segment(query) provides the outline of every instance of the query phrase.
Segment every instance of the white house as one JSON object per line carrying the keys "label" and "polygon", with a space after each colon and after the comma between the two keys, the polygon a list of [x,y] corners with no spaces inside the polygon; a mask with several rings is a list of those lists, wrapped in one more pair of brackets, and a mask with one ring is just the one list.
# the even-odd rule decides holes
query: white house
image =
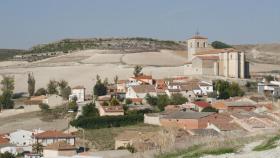
{"label": "white house", "polygon": [[157,95],[156,91],[155,86],[151,85],[137,85],[139,86],[134,86],[128,87],[126,94],[126,98],[130,98],[131,99],[136,98],[140,98],[144,99],[148,93],[153,96],[156,96]]}
{"label": "white house", "polygon": [[266,83],[262,82],[258,83],[258,93],[261,94],[268,94],[274,96],[280,96],[280,82],[278,81],[271,81],[270,83]]}
{"label": "white house", "polygon": [[143,75],[135,77],[130,77],[127,83],[126,84],[127,87],[140,85],[145,84],[147,84],[152,85],[153,83],[153,81],[152,76],[146,75]]}
{"label": "white house", "polygon": [[84,102],[85,100],[85,88],[82,86],[75,86],[77,87],[73,87],[71,91],[71,95],[69,97],[70,102],[72,100],[76,97],[77,98],[77,102]]}
{"label": "white house", "polygon": [[10,133],[9,138],[10,139],[10,143],[15,145],[18,146],[29,146],[33,144],[33,140],[32,136],[35,134],[42,133],[43,131],[39,129],[37,130],[30,131],[24,130],[18,130],[14,132]]}
{"label": "white house", "polygon": [[201,90],[202,95],[207,95],[209,93],[213,93],[213,87],[212,83],[206,82],[207,81],[202,81],[198,83],[198,85]]}
{"label": "white house", "polygon": [[60,96],[55,94],[53,95],[48,95],[45,99],[44,98],[42,102],[49,105],[50,107],[54,107],[62,105],[64,102],[63,98]]}
{"label": "white house", "polygon": [[40,143],[44,146],[48,146],[47,145],[55,143],[55,142],[64,141],[69,144],[71,145],[75,145],[75,136],[74,136],[70,134],[64,133],[60,131],[46,131],[41,133],[40,133],[33,136],[33,138],[36,140],[34,141]]}

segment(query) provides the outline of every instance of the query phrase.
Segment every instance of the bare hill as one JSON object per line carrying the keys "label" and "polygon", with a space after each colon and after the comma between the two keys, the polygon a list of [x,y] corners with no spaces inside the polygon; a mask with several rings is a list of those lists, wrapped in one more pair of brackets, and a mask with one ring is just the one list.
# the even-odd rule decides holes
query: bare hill
{"label": "bare hill", "polygon": [[246,45],[235,45],[234,47],[240,50],[246,51],[249,61],[258,63],[275,64],[279,64],[280,62],[280,43],[274,43],[272,44],[264,44]]}

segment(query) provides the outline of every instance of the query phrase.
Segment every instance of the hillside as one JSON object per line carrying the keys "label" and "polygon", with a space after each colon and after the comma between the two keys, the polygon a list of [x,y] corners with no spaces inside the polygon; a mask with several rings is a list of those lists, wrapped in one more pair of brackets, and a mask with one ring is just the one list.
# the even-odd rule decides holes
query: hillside
{"label": "hillside", "polygon": [[275,64],[279,64],[280,62],[280,43],[275,43],[271,44],[264,44],[246,45],[235,45],[234,47],[240,50],[241,50],[245,51],[249,61],[259,63]]}
{"label": "hillside", "polygon": [[10,59],[14,56],[18,54],[20,54],[24,52],[24,50],[12,49],[0,49],[0,61],[4,61]]}
{"label": "hillside", "polygon": [[182,44],[178,42],[172,41],[167,41],[148,38],[141,38],[137,37],[135,38],[102,38],[80,39],[66,39],[62,40],[52,43],[34,46],[28,51],[25,53],[34,53],[57,52],[62,52],[66,53],[77,50],[96,49],[119,50],[121,50],[131,52],[157,51],[161,49],[178,50],[184,50],[185,46]]}

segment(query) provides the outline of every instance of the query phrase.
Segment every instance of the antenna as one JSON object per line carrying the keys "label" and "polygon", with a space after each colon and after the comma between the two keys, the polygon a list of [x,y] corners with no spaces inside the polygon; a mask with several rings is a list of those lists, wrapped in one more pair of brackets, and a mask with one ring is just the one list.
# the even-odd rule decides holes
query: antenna
{"label": "antenna", "polygon": [[197,28],[196,31],[195,35],[197,36],[201,33],[199,33],[199,28]]}

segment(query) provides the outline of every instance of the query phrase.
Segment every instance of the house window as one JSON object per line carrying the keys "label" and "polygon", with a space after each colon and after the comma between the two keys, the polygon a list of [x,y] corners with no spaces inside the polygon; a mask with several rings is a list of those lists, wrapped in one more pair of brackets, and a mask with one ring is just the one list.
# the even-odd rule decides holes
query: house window
{"label": "house window", "polygon": [[197,42],[197,46],[199,49],[199,42]]}
{"label": "house window", "polygon": [[204,48],[206,48],[206,42],[204,42]]}

